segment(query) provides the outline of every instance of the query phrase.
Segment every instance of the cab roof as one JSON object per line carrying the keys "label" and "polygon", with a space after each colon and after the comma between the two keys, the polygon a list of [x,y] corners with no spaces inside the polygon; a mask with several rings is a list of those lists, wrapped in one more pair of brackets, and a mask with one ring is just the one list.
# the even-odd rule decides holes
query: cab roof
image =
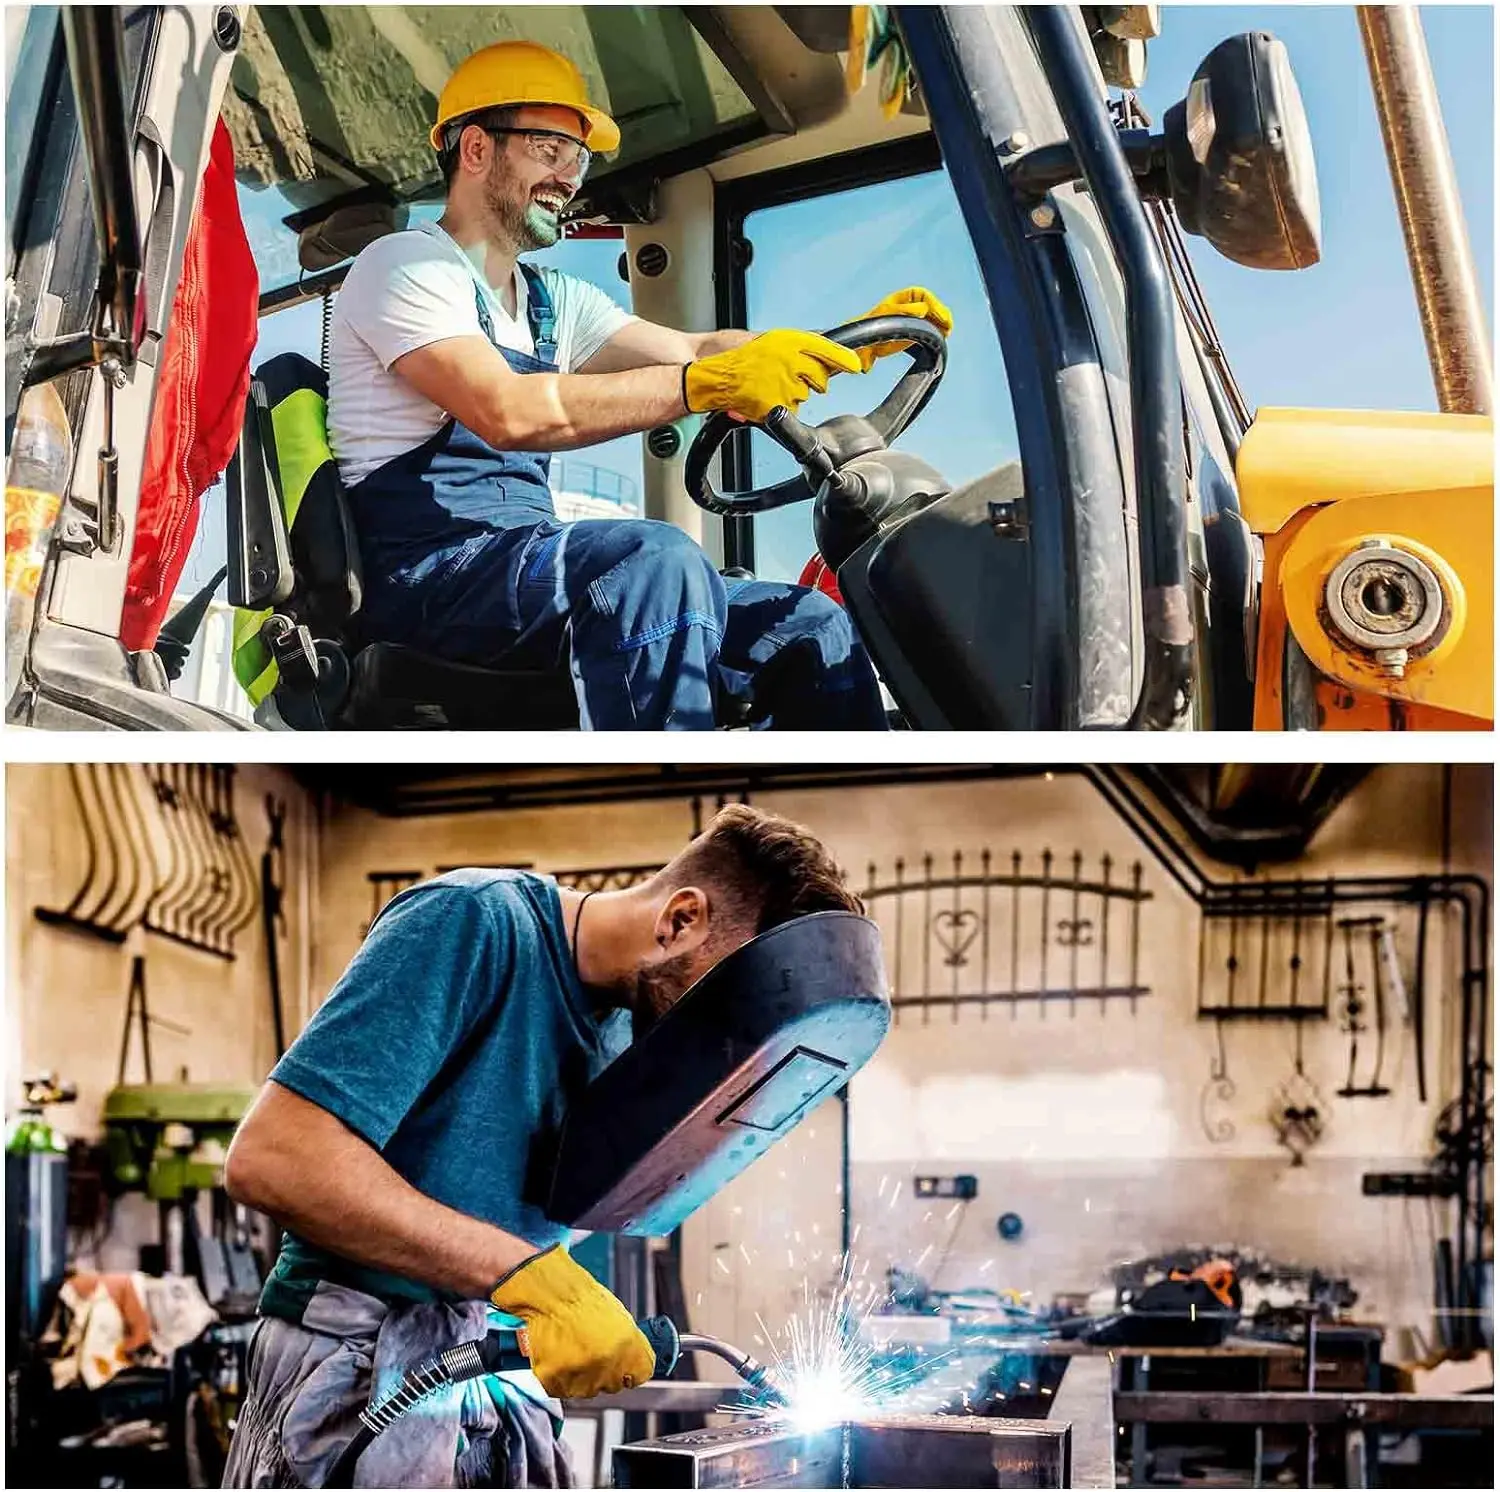
{"label": "cab roof", "polygon": [[222,112],[234,146],[244,219],[266,292],[299,280],[298,235],[342,205],[368,204],[410,209],[441,199],[441,177],[427,137],[444,81],[465,56],[495,41],[526,38],[564,52],[581,68],[592,98],[621,124],[620,150],[596,162],[579,200],[580,214],[603,222],[637,221],[648,215],[652,182],[702,166],[718,178],[783,165],[925,130],[921,113],[885,120],[869,87],[851,102],[838,49],[847,33],[849,7],[691,6],[395,6],[390,5],[259,6],[249,13]]}

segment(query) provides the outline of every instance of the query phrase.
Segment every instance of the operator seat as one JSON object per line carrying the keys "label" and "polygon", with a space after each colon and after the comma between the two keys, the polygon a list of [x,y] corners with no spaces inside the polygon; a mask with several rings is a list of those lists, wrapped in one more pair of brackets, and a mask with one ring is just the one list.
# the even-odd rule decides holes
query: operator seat
{"label": "operator seat", "polygon": [[576,729],[579,715],[566,650],[548,670],[499,670],[455,663],[396,644],[353,642],[352,622],[362,602],[359,548],[352,518],[326,432],[327,374],[299,353],[283,353],[262,364],[251,380],[240,447],[226,475],[229,509],[230,599],[237,607],[234,630],[234,669],[261,719],[301,729]]}

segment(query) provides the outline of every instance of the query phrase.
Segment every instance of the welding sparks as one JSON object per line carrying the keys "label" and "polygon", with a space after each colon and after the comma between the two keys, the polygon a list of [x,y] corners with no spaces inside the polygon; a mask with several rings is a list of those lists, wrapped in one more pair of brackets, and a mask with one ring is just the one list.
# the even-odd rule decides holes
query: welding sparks
{"label": "welding sparks", "polygon": [[752,1258],[742,1240],[738,1245],[739,1250],[747,1265],[753,1264]]}
{"label": "welding sparks", "polygon": [[771,1379],[786,1397],[786,1407],[755,1406],[759,1413],[789,1420],[800,1429],[812,1430],[890,1410],[950,1354],[924,1358],[916,1367],[898,1372],[882,1364],[877,1334],[864,1330],[865,1323],[889,1302],[889,1296],[864,1279],[870,1263],[866,1258],[856,1271],[851,1255],[841,1256],[836,1285],[815,1292],[804,1278],[804,1310],[792,1316],[780,1332],[772,1332],[758,1315],[756,1320],[769,1344]]}
{"label": "welding sparks", "polygon": [[715,1255],[715,1264],[727,1275],[731,1273],[730,1269],[721,1256]]}

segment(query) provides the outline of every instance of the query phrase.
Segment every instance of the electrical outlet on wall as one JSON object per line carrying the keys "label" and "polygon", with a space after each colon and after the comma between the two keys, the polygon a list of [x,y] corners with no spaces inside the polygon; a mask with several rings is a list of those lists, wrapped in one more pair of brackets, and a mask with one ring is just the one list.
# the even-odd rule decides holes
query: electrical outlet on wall
{"label": "electrical outlet on wall", "polygon": [[968,1174],[955,1176],[915,1176],[914,1181],[914,1195],[920,1198],[951,1198],[966,1201],[976,1199],[978,1187],[977,1177]]}

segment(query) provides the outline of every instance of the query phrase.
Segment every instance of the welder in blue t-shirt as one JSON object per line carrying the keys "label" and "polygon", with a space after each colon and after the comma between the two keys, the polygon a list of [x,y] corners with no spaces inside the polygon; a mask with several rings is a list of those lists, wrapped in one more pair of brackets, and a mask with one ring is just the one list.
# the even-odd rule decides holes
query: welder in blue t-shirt
{"label": "welder in blue t-shirt", "polygon": [[[581,893],[540,874],[461,869],[401,893],[384,909],[338,984],[279,1063],[235,1136],[225,1171],[230,1196],[269,1215],[286,1231],[282,1249],[263,1291],[244,1404],[224,1485],[319,1485],[356,1429],[358,1413],[390,1371],[485,1331],[495,1309],[522,1328],[533,1375],[546,1395],[583,1399],[649,1380],[654,1353],[625,1307],[567,1253],[568,1231],[526,1199],[525,1172],[534,1139],[559,1127],[568,1099],[719,960],[759,932],[807,912],[860,908],[825,849],[803,828],[736,804],[651,879],[628,889]],[[403,1421],[361,1456],[360,1481],[386,1485],[476,1485],[510,1485],[517,1475],[515,1419],[541,1400],[544,1415],[557,1411],[522,1374]]]}

